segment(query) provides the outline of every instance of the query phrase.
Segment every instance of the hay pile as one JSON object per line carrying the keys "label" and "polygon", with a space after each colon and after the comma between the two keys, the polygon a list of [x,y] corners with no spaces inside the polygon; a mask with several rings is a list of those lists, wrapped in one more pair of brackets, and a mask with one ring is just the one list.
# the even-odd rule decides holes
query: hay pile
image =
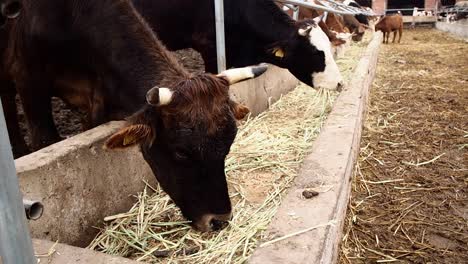
{"label": "hay pile", "polygon": [[233,218],[229,226],[222,231],[202,234],[192,230],[182,216],[179,210],[158,186],[148,186],[142,193],[138,194],[138,201],[128,213],[107,217],[108,224],[88,247],[109,254],[123,256],[142,261],[172,263],[240,263],[246,260],[253,251],[262,231],[267,228],[280,203],[283,192],[296,175],[300,165],[319,132],[335,98],[336,94],[325,91],[316,91],[303,84],[271,106],[270,110],[254,118],[249,119],[240,127],[236,140],[226,161],[226,167],[231,198],[233,205]]}

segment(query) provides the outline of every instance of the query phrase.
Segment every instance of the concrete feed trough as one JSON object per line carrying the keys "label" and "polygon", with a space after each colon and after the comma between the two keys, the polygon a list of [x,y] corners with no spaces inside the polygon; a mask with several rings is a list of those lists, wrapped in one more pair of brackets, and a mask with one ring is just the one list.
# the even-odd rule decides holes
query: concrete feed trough
{"label": "concrete feed trough", "polygon": [[[110,152],[102,149],[103,141],[121,126],[122,122],[111,122],[68,139],[16,160],[16,165],[21,189],[25,197],[43,202],[45,209],[43,217],[38,221],[30,222],[31,233],[34,238],[44,239],[81,247],[88,245],[98,231],[93,226],[100,226],[105,216],[126,212],[135,202],[134,195],[143,189],[146,183],[155,184],[155,177],[137,149],[121,152]],[[273,221],[266,237],[273,239],[325,223],[325,227],[298,235],[258,249],[251,259],[251,263],[329,263],[335,259],[338,241],[341,230],[341,221],[344,216],[349,190],[349,179],[358,149],[362,120],[365,111],[368,89],[373,80],[379,47],[382,40],[381,34],[377,33],[360,62],[350,85],[339,97],[320,136],[314,144],[312,152],[306,159],[299,175],[295,181]],[[270,65],[268,72],[259,78],[235,85],[231,89],[233,98],[247,105],[254,115],[261,113],[272,103],[297,86],[299,82],[285,70]],[[334,187],[330,190],[311,200],[301,199],[301,192],[313,179],[314,183],[318,179]],[[67,253],[78,252],[75,259],[69,259],[69,263],[86,263],[86,259],[78,256],[86,255],[87,250],[74,248],[60,244],[57,249]],[[106,255],[93,253],[103,261],[95,263],[124,263],[118,258],[110,258]],[[53,246],[49,241],[35,240],[35,248],[42,251]],[[292,210],[299,216],[299,220],[291,221],[287,214]]]}

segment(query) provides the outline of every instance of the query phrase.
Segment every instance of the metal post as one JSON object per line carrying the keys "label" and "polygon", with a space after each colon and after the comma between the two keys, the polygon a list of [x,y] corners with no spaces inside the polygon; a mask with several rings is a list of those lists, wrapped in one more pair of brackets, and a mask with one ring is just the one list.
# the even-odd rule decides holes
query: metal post
{"label": "metal post", "polygon": [[297,6],[294,6],[293,19],[297,21],[299,16],[299,10],[300,12],[299,8],[301,7]]}
{"label": "metal post", "polygon": [[223,0],[214,0],[215,8],[216,35],[217,62],[218,69],[218,73],[223,71],[226,70],[226,66],[225,43],[225,39],[224,16],[224,5]]}
{"label": "metal post", "polygon": [[12,153],[3,112],[3,108],[0,101],[0,263],[7,264],[30,264],[37,263],[34,253],[25,214],[25,209],[23,205],[21,196]]}

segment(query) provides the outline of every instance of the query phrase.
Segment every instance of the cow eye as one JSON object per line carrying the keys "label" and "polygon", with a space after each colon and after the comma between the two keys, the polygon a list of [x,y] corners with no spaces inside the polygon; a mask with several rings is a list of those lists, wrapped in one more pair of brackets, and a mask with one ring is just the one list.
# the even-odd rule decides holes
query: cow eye
{"label": "cow eye", "polygon": [[187,160],[189,158],[188,154],[182,151],[178,151],[180,150],[176,151],[175,150],[174,156],[176,160]]}
{"label": "cow eye", "polygon": [[192,135],[193,131],[192,129],[180,129],[176,130],[177,135],[180,136],[188,136]]}

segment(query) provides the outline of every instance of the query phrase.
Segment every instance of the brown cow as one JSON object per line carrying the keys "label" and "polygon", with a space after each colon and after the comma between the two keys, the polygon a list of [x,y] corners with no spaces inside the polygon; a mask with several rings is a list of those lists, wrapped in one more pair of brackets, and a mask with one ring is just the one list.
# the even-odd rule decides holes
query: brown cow
{"label": "brown cow", "polygon": [[[319,25],[329,39],[332,45],[332,52],[334,55],[334,57],[339,57],[343,55],[345,48],[349,45],[351,34],[347,34],[344,29],[343,25],[338,19],[336,15],[332,13],[328,13],[326,18],[320,20]],[[324,15],[324,12],[313,9],[305,8],[300,6],[298,20],[297,24],[301,25],[307,22],[309,19],[318,17]],[[283,8],[283,10],[291,16],[293,15],[293,10]],[[284,5],[278,4],[280,6]]]}
{"label": "brown cow", "polygon": [[383,32],[384,38],[383,43],[388,43],[390,32],[394,32],[393,39],[392,43],[395,43],[397,32],[398,29],[399,36],[398,43],[400,43],[403,31],[403,20],[401,15],[399,14],[394,14],[396,15],[387,16],[383,17],[375,26],[375,30],[379,32],[379,30]]}
{"label": "brown cow", "polygon": [[241,118],[248,111],[229,99],[229,85],[239,81],[257,76],[267,69],[263,66],[228,70],[218,75],[208,74],[193,75],[180,65],[172,54],[168,52],[128,0],[24,0],[22,12],[17,19],[8,23],[8,41],[6,66],[15,82],[36,147],[40,147],[57,140],[58,136],[52,118],[50,102],[51,96],[59,96],[70,105],[88,112],[90,121],[94,126],[113,119],[121,119],[133,114],[127,125],[108,140],[106,146],[110,149],[120,149],[139,144],[145,159],[152,169],[161,185],[197,229],[207,231],[217,227],[230,218],[231,208],[224,168],[225,158],[236,135],[237,130],[235,117]]}
{"label": "brown cow", "polygon": [[369,27],[361,23],[352,15],[343,15],[343,18],[344,24],[349,30],[353,35],[352,39],[355,41],[361,41],[364,35],[365,31]]}

